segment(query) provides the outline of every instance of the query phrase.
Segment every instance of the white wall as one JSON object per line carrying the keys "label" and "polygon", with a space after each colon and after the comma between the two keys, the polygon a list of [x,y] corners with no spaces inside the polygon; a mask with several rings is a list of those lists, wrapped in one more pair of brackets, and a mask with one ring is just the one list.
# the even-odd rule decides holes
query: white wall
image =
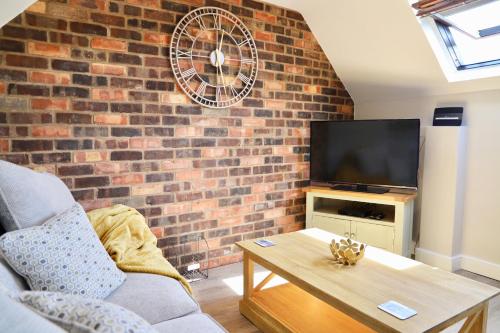
{"label": "white wall", "polygon": [[37,0],[1,0],[0,21],[0,27],[4,25],[21,13],[28,7]]}
{"label": "white wall", "polygon": [[461,94],[435,96],[429,97],[404,99],[382,102],[355,103],[355,119],[393,118],[420,118],[423,126],[432,125],[433,108],[441,106],[464,106],[465,112],[464,124],[468,126],[467,153],[465,184],[464,222],[462,252],[462,267],[500,280],[500,142],[500,90]]}
{"label": "white wall", "polygon": [[500,86],[500,77],[489,78],[449,83],[444,74],[424,32],[407,0],[264,0],[269,2],[294,9],[302,13],[313,33],[327,55],[335,70],[354,100],[355,106],[359,103],[425,96],[463,93],[496,89]]}

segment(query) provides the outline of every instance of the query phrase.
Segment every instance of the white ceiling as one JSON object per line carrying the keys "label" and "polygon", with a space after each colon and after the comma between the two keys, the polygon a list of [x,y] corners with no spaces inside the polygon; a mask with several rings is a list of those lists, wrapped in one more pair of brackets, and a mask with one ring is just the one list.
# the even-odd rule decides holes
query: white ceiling
{"label": "white ceiling", "polygon": [[301,12],[343,82],[356,103],[361,103],[382,100],[391,100],[430,95],[439,95],[498,89],[500,88],[500,77],[449,83],[445,77],[419,23],[415,17],[408,0],[266,0],[267,2],[293,9]]}

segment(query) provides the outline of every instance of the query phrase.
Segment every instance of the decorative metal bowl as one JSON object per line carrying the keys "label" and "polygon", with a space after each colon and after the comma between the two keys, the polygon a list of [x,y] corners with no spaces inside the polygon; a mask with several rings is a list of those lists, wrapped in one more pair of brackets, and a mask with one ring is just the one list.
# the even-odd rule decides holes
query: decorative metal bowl
{"label": "decorative metal bowl", "polygon": [[330,249],[332,253],[335,262],[346,266],[351,265],[355,265],[357,261],[361,260],[363,258],[367,245],[353,241],[350,239],[343,239],[338,242],[334,239],[330,245]]}

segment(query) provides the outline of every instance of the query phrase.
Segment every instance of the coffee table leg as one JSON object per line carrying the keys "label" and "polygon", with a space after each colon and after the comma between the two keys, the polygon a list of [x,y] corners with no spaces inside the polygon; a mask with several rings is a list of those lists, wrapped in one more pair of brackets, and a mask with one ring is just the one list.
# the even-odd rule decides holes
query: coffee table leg
{"label": "coffee table leg", "polygon": [[254,287],[254,263],[249,256],[249,255],[246,250],[245,252],[244,250],[243,259],[243,266],[244,290],[244,299],[247,300],[252,296],[252,294]]}
{"label": "coffee table leg", "polygon": [[488,303],[485,303],[482,308],[478,311],[470,315],[466,320],[459,332],[460,333],[486,333],[487,322],[488,314]]}
{"label": "coffee table leg", "polygon": [[488,314],[488,303],[486,303],[483,308],[478,314],[478,316],[475,321],[471,327],[469,331],[471,333],[486,333]]}

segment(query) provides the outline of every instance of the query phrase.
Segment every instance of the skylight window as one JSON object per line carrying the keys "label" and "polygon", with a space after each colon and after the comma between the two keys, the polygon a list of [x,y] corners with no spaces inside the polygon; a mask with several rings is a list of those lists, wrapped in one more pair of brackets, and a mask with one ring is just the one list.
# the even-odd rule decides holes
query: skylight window
{"label": "skylight window", "polygon": [[500,64],[500,1],[497,0],[493,1],[478,1],[456,8],[445,11],[436,15],[435,19],[438,25],[441,34],[445,42],[458,70],[466,69],[484,66]]}
{"label": "skylight window", "polygon": [[418,10],[417,15],[421,17],[430,16],[434,21],[438,29],[440,35],[457,70],[461,71],[471,69],[495,65],[500,65],[500,0],[460,0],[420,0],[412,6]]}

